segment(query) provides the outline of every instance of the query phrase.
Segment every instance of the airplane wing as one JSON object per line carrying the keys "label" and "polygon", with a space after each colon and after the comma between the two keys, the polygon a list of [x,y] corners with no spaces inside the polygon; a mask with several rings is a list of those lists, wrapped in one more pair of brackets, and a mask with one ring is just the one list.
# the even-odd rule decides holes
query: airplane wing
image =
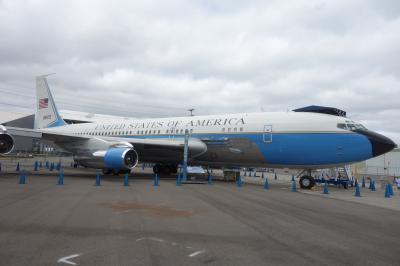
{"label": "airplane wing", "polygon": [[[30,129],[11,127],[7,127],[7,133],[13,136],[28,137],[41,140],[47,144],[61,148],[69,152],[76,154],[78,148],[95,150],[97,146],[99,150],[104,150],[114,146],[122,146],[133,147],[139,155],[139,160],[146,162],[181,162],[183,158],[184,142],[184,138],[160,138],[156,139],[150,138],[138,138],[116,137],[93,136],[85,135],[76,135],[38,129]],[[189,157],[192,158],[200,155],[207,151],[207,145],[199,139],[190,138],[188,143],[189,151]]]}

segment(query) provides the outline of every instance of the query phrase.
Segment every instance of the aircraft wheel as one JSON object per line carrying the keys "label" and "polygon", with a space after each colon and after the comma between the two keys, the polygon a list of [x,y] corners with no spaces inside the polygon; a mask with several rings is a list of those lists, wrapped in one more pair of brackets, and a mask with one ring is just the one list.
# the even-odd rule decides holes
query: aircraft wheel
{"label": "aircraft wheel", "polygon": [[153,173],[156,174],[160,174],[161,170],[161,165],[159,164],[155,164],[153,167]]}
{"label": "aircraft wheel", "polygon": [[112,171],[113,175],[118,176],[120,172],[120,170],[118,169],[113,169]]}
{"label": "aircraft wheel", "polygon": [[178,172],[178,166],[176,165],[171,165],[170,168],[171,166],[171,171],[174,175],[175,174]]}
{"label": "aircraft wheel", "polygon": [[310,189],[315,186],[315,179],[311,176],[310,176],[305,175],[301,177],[299,181],[299,184],[302,189]]}
{"label": "aircraft wheel", "polygon": [[102,173],[105,175],[111,174],[112,170],[108,169],[102,169]]}
{"label": "aircraft wheel", "polygon": [[162,165],[161,171],[164,173],[162,174],[169,175],[171,174],[173,169],[172,168],[172,167],[168,165],[164,165],[163,167]]}

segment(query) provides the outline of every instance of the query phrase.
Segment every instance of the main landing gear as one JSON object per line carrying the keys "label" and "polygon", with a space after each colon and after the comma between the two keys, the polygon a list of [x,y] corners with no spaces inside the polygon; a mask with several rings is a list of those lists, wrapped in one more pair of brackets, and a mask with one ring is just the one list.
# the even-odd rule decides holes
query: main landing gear
{"label": "main landing gear", "polygon": [[132,171],[129,169],[124,170],[116,169],[102,169],[102,173],[105,175],[113,174],[114,175],[124,174],[128,173],[128,174]]}
{"label": "main landing gear", "polygon": [[156,174],[158,174],[162,173],[166,175],[169,175],[173,173],[176,174],[178,170],[178,169],[177,165],[167,164],[168,165],[156,164],[153,168],[153,172]]}
{"label": "main landing gear", "polygon": [[301,177],[300,176],[299,184],[302,189],[310,189],[315,186],[316,182],[314,178],[314,177],[311,176],[311,170],[308,170],[308,174],[302,175],[306,170],[304,170],[304,171],[300,173]]}

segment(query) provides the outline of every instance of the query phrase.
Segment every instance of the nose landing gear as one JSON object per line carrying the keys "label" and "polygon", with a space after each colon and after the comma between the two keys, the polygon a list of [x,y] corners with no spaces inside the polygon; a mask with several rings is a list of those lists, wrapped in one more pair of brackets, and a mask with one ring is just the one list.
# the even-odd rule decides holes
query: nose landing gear
{"label": "nose landing gear", "polygon": [[313,177],[310,175],[304,175],[300,177],[299,184],[302,189],[310,189],[315,186],[316,183],[314,177]]}

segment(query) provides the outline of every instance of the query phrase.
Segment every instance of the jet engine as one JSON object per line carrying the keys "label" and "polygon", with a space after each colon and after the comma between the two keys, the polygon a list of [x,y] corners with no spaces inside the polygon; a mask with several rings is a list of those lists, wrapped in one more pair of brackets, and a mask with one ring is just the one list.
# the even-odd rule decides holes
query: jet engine
{"label": "jet engine", "polygon": [[138,161],[138,155],[136,151],[134,149],[130,148],[126,148],[120,147],[122,148],[111,148],[106,151],[104,155],[104,163],[106,168],[111,169],[131,169],[135,167],[137,165]]}
{"label": "jet engine", "polygon": [[7,154],[11,152],[14,147],[14,140],[10,135],[6,133],[1,133],[0,131],[0,154]]}

